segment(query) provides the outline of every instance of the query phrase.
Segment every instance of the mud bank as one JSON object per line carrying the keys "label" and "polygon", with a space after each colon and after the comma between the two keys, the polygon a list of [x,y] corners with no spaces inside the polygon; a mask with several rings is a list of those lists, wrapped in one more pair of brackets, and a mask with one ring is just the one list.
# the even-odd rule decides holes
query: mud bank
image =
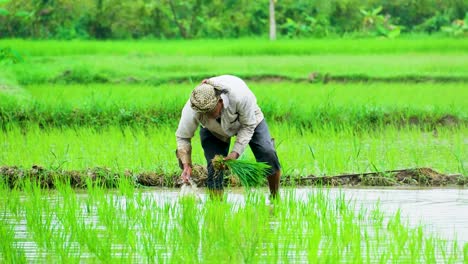
{"label": "mud bank", "polygon": [[[174,187],[176,188],[181,186],[181,182],[178,175],[170,175],[151,172],[139,172],[137,173],[127,170],[123,173],[118,173],[108,168],[100,167],[91,168],[84,170],[52,170],[36,165],[31,168],[22,168],[14,166],[4,166],[0,167],[0,176],[5,183],[12,188],[16,187],[20,187],[25,180],[31,180],[38,183],[44,188],[54,188],[56,181],[67,182],[73,187],[78,188],[85,188],[88,184],[93,183],[112,188],[118,186],[119,181],[124,180],[128,180],[139,186]],[[468,177],[459,174],[453,175],[448,175],[440,173],[430,168],[414,168],[379,172],[359,173],[325,176],[292,177],[288,175],[283,175],[281,184],[284,186],[306,186],[315,185],[338,186],[424,186],[428,187],[445,186],[464,186],[468,185]],[[198,165],[194,165],[192,179],[200,187],[204,187],[207,177],[207,172],[205,167]],[[235,187],[240,186],[240,183],[234,175],[229,175],[225,177],[225,185]]]}

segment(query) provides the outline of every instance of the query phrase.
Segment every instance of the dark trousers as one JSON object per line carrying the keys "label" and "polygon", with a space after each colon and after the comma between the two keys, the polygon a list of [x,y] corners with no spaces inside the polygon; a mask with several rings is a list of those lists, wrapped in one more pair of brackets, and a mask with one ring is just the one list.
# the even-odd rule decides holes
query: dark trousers
{"label": "dark trousers", "polygon": [[[223,189],[223,184],[224,174],[221,170],[216,173],[211,162],[215,155],[220,155],[227,156],[229,152],[230,142],[225,142],[219,139],[215,136],[207,129],[202,127],[200,130],[200,135],[202,147],[204,151],[204,155],[207,162],[208,178],[206,184],[209,189]],[[255,129],[249,145],[255,157],[257,162],[264,162],[270,165],[271,167],[269,175],[275,173],[281,168],[277,154],[266,122],[263,119]]]}

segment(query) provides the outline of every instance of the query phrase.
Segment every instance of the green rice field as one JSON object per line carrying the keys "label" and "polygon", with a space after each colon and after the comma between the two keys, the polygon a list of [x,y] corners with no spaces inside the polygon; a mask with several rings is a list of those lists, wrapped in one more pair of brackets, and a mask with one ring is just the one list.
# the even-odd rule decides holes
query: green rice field
{"label": "green rice field", "polygon": [[[205,78],[222,74],[242,76],[256,96],[275,141],[284,179],[299,179],[310,176],[323,177],[416,168],[430,168],[444,175],[458,175],[461,191],[468,180],[468,40],[436,37],[407,36],[399,39],[360,39],[280,40],[273,42],[259,39],[163,41],[60,41],[0,40],[0,47],[9,46],[21,53],[23,61],[18,63],[0,62],[0,166],[27,169],[37,166],[53,171],[104,168],[122,176],[127,172],[153,172],[171,179],[181,173],[174,154],[176,147],[175,135],[181,111],[193,88]],[[204,188],[198,190],[198,198],[177,196],[179,189],[139,188],[123,178],[111,190],[89,180],[84,189],[73,189],[65,178],[54,179],[56,189],[42,189],[37,181],[28,179],[11,188],[5,175],[0,175],[0,263],[52,262],[193,263],[227,262],[232,263],[298,262],[321,263],[468,263],[468,237],[448,238],[425,228],[424,221],[416,225],[409,225],[400,210],[388,211],[376,203],[370,210],[344,194],[335,197],[329,196],[329,187],[312,188],[304,198],[284,181],[279,201],[268,201],[265,188],[240,191],[242,199],[233,199],[239,190],[227,188],[227,202],[207,200]],[[206,166],[197,133],[193,141],[193,163]],[[468,200],[462,191],[458,206],[465,206]],[[242,158],[254,160],[249,148]]]}
{"label": "green rice field", "polygon": [[[45,191],[32,182],[25,182],[23,192],[2,185],[0,191],[2,195],[2,222],[23,223],[27,231],[19,229],[18,224],[4,225],[0,231],[3,241],[1,251],[3,258],[8,262],[21,262],[39,259],[54,262],[77,262],[84,260],[91,262],[177,262],[182,261],[197,262],[209,262],[221,259],[231,262],[260,262],[269,261],[336,263],[398,263],[402,262],[425,263],[456,263],[463,259],[463,252],[455,242],[449,242],[438,237],[424,235],[424,227],[407,227],[399,212],[387,220],[377,204],[371,211],[364,208],[356,210],[356,204],[342,196],[331,198],[327,191],[319,189],[300,199],[295,196],[292,190],[286,192],[281,203],[267,204],[263,196],[255,192],[248,194],[244,201],[222,202],[209,200],[202,203],[192,196],[168,199],[159,198],[149,193],[135,190],[129,182],[122,181],[115,192],[90,184],[87,189],[86,196],[75,191],[66,184],[56,184],[57,188],[54,192]],[[33,240],[34,246],[23,242]]]}
{"label": "green rice field", "polygon": [[[350,128],[362,130],[382,128],[388,125],[415,125],[431,129],[438,125],[461,126],[468,124],[468,116],[466,112],[468,105],[466,98],[468,94],[465,83],[379,83],[358,83],[344,84],[340,83],[322,84],[299,83],[284,81],[276,82],[249,82],[250,86],[256,95],[258,102],[269,122],[283,123],[287,120],[288,126],[312,128],[318,130],[334,127],[339,130]],[[0,94],[0,125],[5,126],[26,122],[37,123],[48,127],[69,126],[101,127],[108,125],[121,125],[156,126],[177,125],[182,105],[187,101],[194,83],[164,84],[155,86],[134,84],[82,84],[78,85],[50,84],[4,87]]]}

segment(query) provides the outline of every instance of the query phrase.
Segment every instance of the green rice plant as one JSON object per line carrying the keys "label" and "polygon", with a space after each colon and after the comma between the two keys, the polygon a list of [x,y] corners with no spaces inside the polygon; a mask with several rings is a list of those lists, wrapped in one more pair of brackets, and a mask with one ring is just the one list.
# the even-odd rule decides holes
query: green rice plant
{"label": "green rice plant", "polygon": [[465,243],[463,247],[464,261],[466,264],[468,261],[468,243]]}
{"label": "green rice plant", "polygon": [[[382,83],[332,84],[315,84],[288,82],[247,82],[257,97],[260,106],[268,122],[284,123],[307,130],[330,127],[340,130],[349,128],[357,133],[363,130],[374,130],[391,125],[398,126],[416,126],[431,132],[436,126],[459,126],[468,122],[467,108],[468,104],[464,98],[467,94],[464,83],[436,84],[390,84]],[[18,96],[0,89],[0,127],[4,128],[14,125],[26,126],[36,124],[41,127],[88,126],[98,129],[113,125],[137,127],[145,130],[149,127],[177,126],[181,108],[185,103],[194,84],[182,84],[150,86],[151,85],[100,85],[32,85],[22,89],[27,96]],[[56,160],[57,166],[66,159]],[[306,103],[302,98],[308,98]]]}
{"label": "green rice plant", "polygon": [[196,83],[206,77],[228,72],[246,78],[268,78],[273,76],[295,81],[326,82],[331,79],[353,81],[381,80],[386,81],[407,81],[416,82],[421,80],[456,81],[466,81],[467,71],[466,39],[456,40],[445,38],[429,38],[382,41],[374,39],[280,40],[273,42],[260,39],[219,40],[165,41],[141,41],[137,42],[115,41],[110,42],[90,41],[78,41],[74,42],[52,41],[2,40],[0,46],[11,46],[25,54],[25,61],[20,64],[14,64],[3,66],[0,78],[4,76],[22,85],[66,83],[71,84],[126,83],[153,84],[184,81],[190,83]]}
{"label": "green rice plant", "polygon": [[300,56],[294,55],[255,55],[243,57],[235,56],[165,56],[123,56],[107,55],[89,56],[37,57],[20,64],[14,64],[3,67],[0,75],[21,85],[50,85],[61,84],[74,85],[79,84],[91,86],[99,84],[125,84],[154,85],[178,83],[196,84],[207,77],[229,73],[243,78],[250,81],[255,80],[272,80],[311,83],[371,82],[411,83],[435,81],[441,83],[466,82],[468,75],[466,71],[468,65],[466,53],[461,52],[450,54],[431,53],[425,54],[365,54],[361,55],[351,54],[325,54]]}
{"label": "green rice plant", "polygon": [[237,176],[241,183],[245,187],[256,187],[264,185],[267,177],[271,168],[268,164],[260,162],[256,162],[243,159],[235,159],[225,160],[222,155],[216,155],[212,161],[215,171],[220,171],[228,169],[233,175]]}
{"label": "green rice plant", "polygon": [[[66,183],[56,192],[25,193],[26,196],[38,196],[42,208],[55,206],[55,210],[42,212],[57,217],[67,231],[51,236],[51,246],[42,249],[43,254],[35,255],[33,260],[37,262],[59,260],[75,262],[115,261],[120,262],[177,262],[184,259],[194,263],[215,261],[221,259],[230,262],[300,262],[316,260],[320,263],[339,262],[353,263],[430,262],[456,263],[463,260],[463,251],[458,249],[455,243],[444,241],[429,234],[420,226],[412,228],[400,220],[400,214],[390,214],[390,220],[383,220],[377,204],[372,216],[361,210],[357,211],[355,202],[349,200],[343,195],[332,199],[326,189],[315,189],[298,198],[293,190],[286,190],[279,204],[268,204],[262,191],[255,190],[247,194],[244,201],[219,202],[208,199],[202,202],[186,197],[165,199],[160,195],[163,190],[133,190],[126,182],[116,191],[112,192],[97,184],[90,186],[89,193],[72,191]],[[118,228],[105,224],[99,215],[98,206],[115,206],[114,213],[107,207],[108,217],[118,218],[123,224]],[[122,244],[119,233],[132,232],[139,234],[135,240],[129,240],[132,246]],[[71,220],[62,221],[66,210],[77,210],[78,219],[70,214]],[[21,221],[2,218],[10,226],[22,226]],[[79,249],[59,249],[74,242],[79,244]],[[21,244],[11,242],[12,250],[21,250]],[[93,209],[88,212],[82,209],[88,201]],[[9,188],[0,188],[0,197],[9,192]],[[78,225],[71,234],[67,225]],[[20,205],[22,211],[29,205]],[[34,238],[27,236],[27,241]]]}
{"label": "green rice plant", "polygon": [[5,216],[5,212],[1,212],[0,219],[2,223],[0,226],[0,240],[2,241],[0,244],[0,261],[7,263],[27,263],[26,255],[23,248],[17,244],[15,237],[14,225],[8,224],[8,220]]}
{"label": "green rice plant", "polygon": [[56,213],[57,219],[63,227],[64,234],[68,234],[71,236],[67,239],[79,241],[80,233],[81,231],[79,223],[81,217],[84,217],[80,210],[80,202],[74,192],[69,183],[63,183],[58,181],[55,185],[57,191],[63,199],[61,203],[57,207]]}
{"label": "green rice plant", "polygon": [[[62,201],[60,198],[52,202],[48,201],[48,193],[41,189],[39,183],[31,180],[23,182],[25,189],[26,197],[26,201],[23,208],[25,215],[26,225],[33,240],[38,246],[39,252],[45,252],[45,258],[49,261],[56,262],[58,261],[70,263],[78,263],[81,255],[79,250],[72,246],[81,230],[74,228],[77,225],[69,219],[70,215],[74,215],[79,212],[79,208],[71,203],[66,204],[71,206],[63,208],[57,205]],[[56,181],[56,185],[63,191],[65,188],[62,182]],[[75,198],[68,193],[62,200],[69,200],[70,197]],[[72,219],[76,220],[76,217]]]}
{"label": "green rice plant", "polygon": [[28,198],[25,203],[25,213],[27,222],[27,226],[33,235],[34,240],[40,247],[45,249],[51,247],[51,242],[50,238],[51,234],[55,231],[52,222],[53,215],[50,213],[52,210],[49,203],[45,203],[41,200],[46,198],[41,193],[45,191],[41,189],[38,182],[32,181],[24,181],[25,189],[28,194]]}
{"label": "green rice plant", "polygon": [[[282,167],[283,174],[296,178],[309,175],[322,176],[374,171],[371,161],[381,170],[389,170],[420,167],[430,167],[439,172],[447,174],[463,173],[459,162],[468,160],[468,153],[465,141],[468,127],[462,126],[457,128],[443,127],[438,128],[438,135],[434,137],[433,132],[425,132],[417,127],[403,127],[390,126],[381,130],[356,132],[350,127],[337,132],[333,127],[319,127],[315,129],[302,129],[282,123],[269,122],[270,133],[282,144],[277,146],[277,151]],[[65,170],[80,170],[87,174],[87,169],[98,167],[120,175],[133,174],[143,172],[153,172],[165,176],[170,185],[172,177],[181,175],[173,154],[176,147],[174,135],[175,127],[162,127],[136,128],[112,126],[100,129],[86,127],[42,129],[29,124],[24,130],[15,125],[4,131],[0,130],[0,166],[17,166],[24,169],[29,169],[35,164],[51,170],[55,165],[57,160],[67,160],[61,167]],[[199,137],[195,136],[192,141],[194,164],[205,165],[205,160]],[[254,160],[254,155],[248,147],[244,154],[245,160]],[[314,148],[315,160],[311,157],[310,146]],[[355,144],[359,144],[359,155],[356,154]],[[357,136],[360,143],[354,143]]]}
{"label": "green rice plant", "polygon": [[16,188],[10,188],[7,183],[6,183],[4,178],[0,180],[0,188],[3,192],[7,194],[7,195],[3,196],[6,201],[4,203],[4,208],[0,207],[0,210],[5,210],[5,212],[9,212],[10,217],[19,221],[23,216],[24,218],[24,213],[21,206],[22,202],[21,200],[22,192]]}
{"label": "green rice plant", "polygon": [[[187,261],[192,263],[196,263],[198,259],[198,254],[200,246],[201,227],[200,224],[201,216],[199,208],[197,206],[197,199],[192,196],[183,196],[179,198],[182,206],[177,210],[173,211],[179,214],[178,217],[180,220],[177,225],[174,229],[174,234],[178,241],[184,241],[184,245],[182,245],[177,249],[176,254],[181,256],[181,260],[184,258],[188,257]],[[177,259],[178,257],[174,258]]]}
{"label": "green rice plant", "polygon": [[15,50],[10,47],[6,47],[2,48],[0,46],[0,64],[7,63],[18,63],[23,62],[24,59],[23,58],[19,52]]}
{"label": "green rice plant", "polygon": [[44,40],[4,39],[0,40],[0,46],[9,46],[14,47],[29,57],[40,57],[45,56],[51,58],[59,56],[72,56],[87,55],[91,57],[98,55],[132,55],[136,57],[146,57],[150,55],[170,55],[199,56],[203,55],[212,56],[217,56],[286,55],[284,54],[301,56],[308,55],[333,54],[385,54],[440,53],[445,54],[466,52],[467,40],[433,36],[420,36],[411,34],[389,41],[383,41],[377,38],[361,38],[357,39],[349,38],[305,39],[280,39],[273,42],[263,38],[215,39],[171,40],[115,40],[111,41],[85,40],[66,41],[60,40]]}

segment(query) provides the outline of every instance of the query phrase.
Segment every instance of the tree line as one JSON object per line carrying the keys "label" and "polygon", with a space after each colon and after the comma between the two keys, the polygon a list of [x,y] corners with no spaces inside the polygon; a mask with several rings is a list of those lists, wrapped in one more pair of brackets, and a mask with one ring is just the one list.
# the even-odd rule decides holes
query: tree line
{"label": "tree line", "polygon": [[394,37],[403,32],[421,32],[431,34],[442,31],[455,36],[466,36],[468,32],[468,1],[462,0],[293,0],[116,0],[0,0],[0,38],[71,39],[134,39],[151,38],[162,39],[185,38],[226,38],[267,36],[273,29],[278,37],[319,37],[353,35],[361,36],[378,35]]}

